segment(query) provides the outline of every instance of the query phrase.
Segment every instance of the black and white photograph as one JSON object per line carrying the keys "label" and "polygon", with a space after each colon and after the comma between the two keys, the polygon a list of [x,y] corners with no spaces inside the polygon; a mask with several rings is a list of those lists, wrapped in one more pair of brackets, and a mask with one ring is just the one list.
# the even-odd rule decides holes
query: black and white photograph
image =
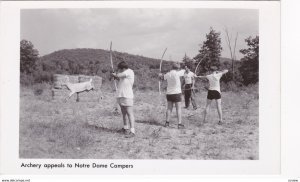
{"label": "black and white photograph", "polygon": [[278,175],[282,170],[284,150],[284,142],[281,137],[285,122],[281,122],[281,88],[280,3],[273,1],[186,1],[88,1],[84,2],[68,1],[19,1],[1,3],[0,10],[0,77],[1,81],[0,164],[0,173],[6,174],[73,175],[217,175]]}
{"label": "black and white photograph", "polygon": [[259,160],[259,9],[199,8],[190,9],[162,8],[93,8],[65,9],[21,9],[20,16],[20,97],[19,130],[19,157],[26,159],[137,159],[186,160]]}

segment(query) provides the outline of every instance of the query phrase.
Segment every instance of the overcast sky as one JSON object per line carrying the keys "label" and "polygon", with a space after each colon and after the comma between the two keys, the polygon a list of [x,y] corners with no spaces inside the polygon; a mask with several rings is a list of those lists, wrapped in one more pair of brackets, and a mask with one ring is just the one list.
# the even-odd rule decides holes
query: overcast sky
{"label": "overcast sky", "polygon": [[[164,59],[178,61],[183,58],[185,53],[190,57],[194,57],[198,52],[201,43],[206,39],[205,35],[209,32],[210,27],[221,33],[222,47],[223,47],[222,56],[230,58],[230,53],[225,40],[224,27],[226,26],[234,37],[237,31],[239,34],[237,45],[237,50],[247,48],[244,39],[250,36],[254,36],[259,35],[258,18],[258,10],[236,9],[41,9],[37,10],[21,10],[21,39],[26,39],[32,42],[41,55],[48,54],[61,49],[84,48],[109,49],[110,40],[113,42],[113,50],[155,58],[160,58],[164,49],[168,48]],[[237,51],[237,59],[243,56]]]}

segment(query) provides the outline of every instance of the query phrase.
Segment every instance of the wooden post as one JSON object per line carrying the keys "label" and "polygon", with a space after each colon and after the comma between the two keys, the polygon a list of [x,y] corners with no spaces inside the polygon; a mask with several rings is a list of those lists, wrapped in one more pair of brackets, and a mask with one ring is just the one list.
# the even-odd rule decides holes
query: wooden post
{"label": "wooden post", "polygon": [[[76,102],[79,102],[80,101],[79,97],[79,93],[75,93],[77,94],[77,97]],[[80,83],[81,82],[80,77],[79,75],[78,77],[78,83]]]}
{"label": "wooden post", "polygon": [[55,94],[53,89],[55,88],[52,88],[51,91],[52,96],[52,100],[54,100],[54,98]]}

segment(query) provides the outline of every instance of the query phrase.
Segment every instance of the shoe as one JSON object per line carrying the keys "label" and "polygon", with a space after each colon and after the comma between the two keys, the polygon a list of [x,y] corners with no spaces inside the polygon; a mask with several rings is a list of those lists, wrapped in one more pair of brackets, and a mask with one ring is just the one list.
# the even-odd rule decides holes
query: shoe
{"label": "shoe", "polygon": [[197,107],[192,108],[195,110],[197,110]]}
{"label": "shoe", "polygon": [[224,123],[220,121],[219,120],[218,125],[222,125]]}
{"label": "shoe", "polygon": [[135,134],[131,132],[130,132],[124,136],[126,137],[124,138],[131,138],[135,137]]}
{"label": "shoe", "polygon": [[166,122],[165,125],[165,127],[169,127],[169,122]]}
{"label": "shoe", "polygon": [[185,128],[183,124],[178,124],[178,129],[184,129]]}
{"label": "shoe", "polygon": [[123,128],[117,131],[119,133],[126,134],[130,133],[129,129],[125,129]]}

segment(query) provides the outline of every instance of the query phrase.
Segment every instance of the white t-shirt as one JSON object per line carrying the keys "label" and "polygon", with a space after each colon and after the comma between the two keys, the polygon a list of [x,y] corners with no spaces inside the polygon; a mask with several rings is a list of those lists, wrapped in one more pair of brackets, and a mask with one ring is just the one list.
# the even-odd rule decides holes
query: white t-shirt
{"label": "white t-shirt", "polygon": [[181,86],[180,77],[185,75],[184,74],[185,70],[175,71],[177,70],[171,70],[171,71],[165,74],[164,76],[164,80],[167,80],[167,93],[165,93],[169,95],[172,94],[177,94],[181,93]]}
{"label": "white t-shirt", "polygon": [[133,89],[132,89],[134,82],[134,74],[133,70],[129,69],[126,70],[121,73],[126,75],[126,77],[124,77],[120,78],[119,83],[118,81],[118,86],[117,97],[133,98]]}
{"label": "white t-shirt", "polygon": [[192,84],[192,77],[196,76],[195,75],[193,72],[189,71],[187,74],[185,71],[184,76],[185,84]]}
{"label": "white t-shirt", "polygon": [[220,93],[221,93],[220,88],[220,80],[223,74],[221,73],[215,73],[211,74],[206,76],[206,77],[209,81],[209,90],[216,90]]}

